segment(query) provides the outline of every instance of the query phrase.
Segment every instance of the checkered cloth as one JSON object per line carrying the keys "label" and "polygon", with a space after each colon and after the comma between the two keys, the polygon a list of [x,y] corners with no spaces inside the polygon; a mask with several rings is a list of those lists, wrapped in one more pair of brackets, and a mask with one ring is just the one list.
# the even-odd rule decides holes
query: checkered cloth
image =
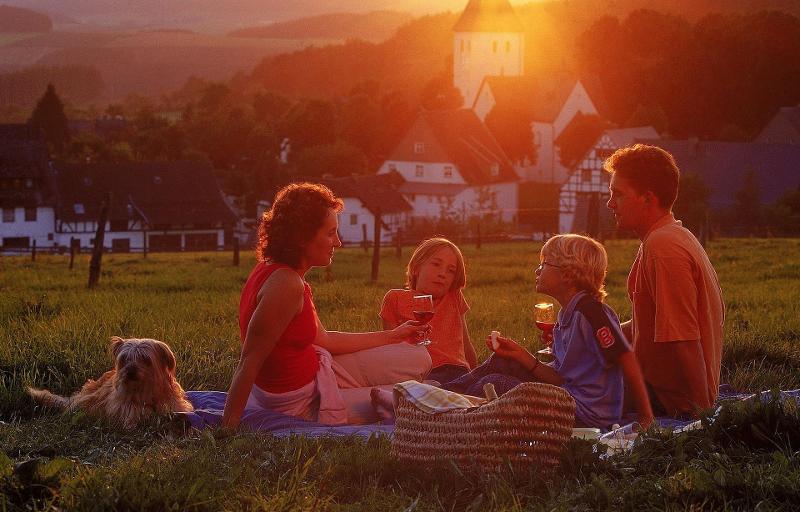
{"label": "checkered cloth", "polygon": [[397,407],[398,399],[402,396],[422,411],[429,414],[439,413],[457,409],[472,408],[487,402],[482,398],[460,394],[415,381],[409,380],[395,385],[393,389],[395,407]]}

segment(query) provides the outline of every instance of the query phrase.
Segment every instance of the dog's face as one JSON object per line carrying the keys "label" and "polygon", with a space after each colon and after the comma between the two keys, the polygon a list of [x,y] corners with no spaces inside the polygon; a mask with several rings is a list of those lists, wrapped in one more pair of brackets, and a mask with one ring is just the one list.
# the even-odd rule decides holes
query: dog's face
{"label": "dog's face", "polygon": [[114,336],[111,340],[110,350],[113,358],[118,381],[129,392],[166,382],[171,382],[175,377],[176,359],[168,345],[160,341],[149,339],[124,339]]}

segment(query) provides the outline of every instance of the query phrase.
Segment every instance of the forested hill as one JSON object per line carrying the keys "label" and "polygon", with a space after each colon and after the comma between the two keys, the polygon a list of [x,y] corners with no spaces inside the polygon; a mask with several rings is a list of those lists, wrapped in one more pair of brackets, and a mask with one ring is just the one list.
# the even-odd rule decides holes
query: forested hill
{"label": "forested hill", "polygon": [[412,19],[410,14],[391,11],[377,11],[365,14],[347,13],[337,13],[308,17],[290,21],[262,26],[249,27],[234,31],[228,35],[235,37],[297,39],[319,38],[324,39],[361,39],[369,41],[383,41],[391,37],[399,27]]}
{"label": "forested hill", "polygon": [[[550,73],[566,70],[599,80],[605,116],[620,126],[633,122],[658,125],[661,131],[675,136],[698,135],[702,137],[740,140],[752,135],[779,107],[800,103],[800,3],[796,0],[700,0],[685,12],[678,11],[679,0],[608,0],[604,2],[579,1],[526,4],[515,8],[526,29],[525,74],[547,77]],[[233,85],[238,88],[257,90],[263,87],[293,97],[332,98],[345,95],[361,82],[376,82],[383,92],[401,91],[416,105],[422,97],[444,91],[451,82],[452,41],[457,12],[421,17],[401,27],[391,39],[376,44],[359,41],[307,49],[266,59],[247,78]],[[747,76],[758,76],[764,79],[743,81]]]}
{"label": "forested hill", "polygon": [[39,32],[50,32],[53,27],[52,21],[46,14],[23,8],[4,5],[0,5],[0,33],[16,33]]}

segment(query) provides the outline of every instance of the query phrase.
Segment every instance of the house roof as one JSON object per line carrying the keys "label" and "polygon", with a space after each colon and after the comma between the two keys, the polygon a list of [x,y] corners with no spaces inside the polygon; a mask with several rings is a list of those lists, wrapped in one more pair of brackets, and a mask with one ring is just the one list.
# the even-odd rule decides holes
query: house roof
{"label": "house roof", "polygon": [[12,181],[12,187],[0,189],[0,207],[37,207],[52,203],[54,199],[54,188],[51,177],[49,155],[47,144],[38,130],[26,124],[0,124],[0,179]]}
{"label": "house roof", "polygon": [[545,122],[551,123],[555,121],[575,87],[580,82],[586,89],[597,109],[601,111],[596,102],[596,97],[602,97],[598,87],[591,87],[594,81],[580,78],[573,74],[565,72],[555,72],[545,76],[538,77],[528,76],[486,76],[480,88],[489,87],[496,104],[500,107],[510,107],[516,109],[524,109],[532,121]]}
{"label": "house roof", "polygon": [[769,138],[774,138],[776,134],[776,130],[784,136],[779,137],[782,141],[792,139],[796,141],[800,141],[800,106],[794,107],[782,107],[764,128],[760,134],[756,137],[756,142],[770,142]]}
{"label": "house roof", "polygon": [[379,210],[383,213],[399,213],[412,210],[411,206],[397,189],[406,181],[396,171],[385,174],[319,180],[327,186],[340,198],[346,198],[353,197],[359,199],[365,207],[374,214]]}
{"label": "house roof", "polygon": [[237,218],[225,202],[214,178],[210,164],[203,162],[179,161],[175,162],[137,162],[82,164],[64,164],[57,167],[56,179],[59,196],[57,210],[57,217],[66,222],[93,221],[97,219],[106,192],[112,192],[113,196],[109,219],[114,220],[143,219],[150,228],[159,225],[235,224]]}
{"label": "house roof", "polygon": [[[444,153],[437,156],[437,162],[446,161],[454,163],[465,181],[471,185],[478,185],[514,181],[518,181],[518,177],[514,171],[511,163],[498,143],[486,126],[471,109],[448,110],[428,111],[421,113],[404,139],[395,149],[389,159],[399,161],[426,161],[424,155],[414,154],[414,137],[431,137],[435,140],[419,140],[439,146]],[[497,173],[492,171],[497,164]]]}
{"label": "house roof", "polygon": [[453,28],[454,32],[493,32],[497,33],[524,32],[524,27],[508,0],[470,0],[461,16]]}
{"label": "house roof", "polygon": [[635,143],[639,139],[648,139],[652,140],[659,139],[660,136],[653,126],[644,126],[642,127],[635,127],[615,129],[609,129],[604,132],[604,135],[608,136],[615,148],[620,148],[628,146]]}
{"label": "house roof", "polygon": [[643,142],[659,146],[672,154],[682,173],[692,172],[701,176],[710,191],[709,204],[713,210],[734,207],[736,194],[743,188],[746,175],[750,170],[754,171],[759,187],[761,204],[771,204],[778,200],[785,192],[800,187],[800,146],[785,144],[739,143],[729,142],[681,140],[639,140]]}

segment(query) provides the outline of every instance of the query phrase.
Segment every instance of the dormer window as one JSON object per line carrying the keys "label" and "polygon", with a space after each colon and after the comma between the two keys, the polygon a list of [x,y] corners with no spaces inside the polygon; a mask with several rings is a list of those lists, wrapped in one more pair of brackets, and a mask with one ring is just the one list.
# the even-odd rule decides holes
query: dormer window
{"label": "dormer window", "polygon": [[452,166],[445,166],[444,169],[443,174],[444,178],[452,178],[453,176],[453,171]]}
{"label": "dormer window", "polygon": [[500,167],[499,163],[494,162],[496,163],[492,163],[490,170],[492,176],[497,177],[495,176],[499,176],[500,168]]}
{"label": "dormer window", "polygon": [[425,151],[425,144],[422,142],[415,142],[414,147],[414,153],[417,154],[423,154]]}
{"label": "dormer window", "polygon": [[424,169],[423,165],[416,165],[415,170],[415,177],[423,177],[424,175]]}
{"label": "dormer window", "polygon": [[86,213],[85,212],[84,205],[81,203],[75,203],[73,206],[74,213],[78,215],[82,215]]}

